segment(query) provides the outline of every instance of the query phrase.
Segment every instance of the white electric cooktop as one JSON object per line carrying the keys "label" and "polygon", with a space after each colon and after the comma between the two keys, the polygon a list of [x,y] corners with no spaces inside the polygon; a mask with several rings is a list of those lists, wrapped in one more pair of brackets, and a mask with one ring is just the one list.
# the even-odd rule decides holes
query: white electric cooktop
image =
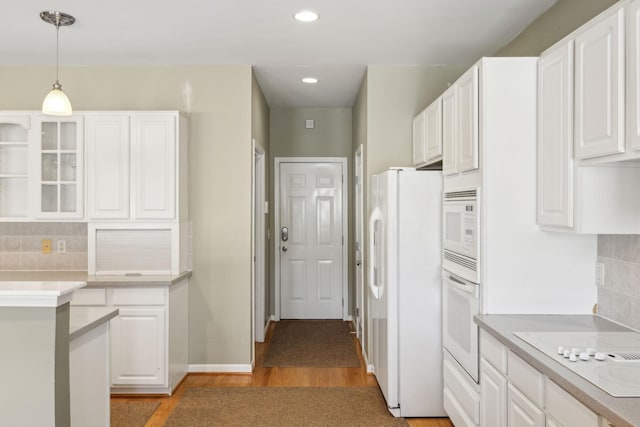
{"label": "white electric cooktop", "polygon": [[634,332],[513,332],[518,337],[614,397],[640,397],[640,333]]}

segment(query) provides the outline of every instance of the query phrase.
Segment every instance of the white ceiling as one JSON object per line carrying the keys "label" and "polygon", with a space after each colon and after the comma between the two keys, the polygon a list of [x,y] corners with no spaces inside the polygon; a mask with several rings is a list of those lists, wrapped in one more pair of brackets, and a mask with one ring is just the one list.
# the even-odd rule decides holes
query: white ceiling
{"label": "white ceiling", "polygon": [[[39,19],[41,10],[57,10],[76,16],[76,24],[60,29],[60,65],[195,65],[250,64],[254,66],[257,78],[271,107],[351,107],[361,83],[367,64],[469,65],[482,56],[492,54],[523,30],[528,24],[554,4],[556,0],[179,0],[112,0],[104,1],[82,0],[0,0],[4,5],[5,13],[0,32],[0,63],[4,65],[51,65],[55,63],[55,28]],[[317,22],[303,23],[293,20],[292,15],[303,8],[313,10],[321,16]],[[320,81],[315,85],[304,85],[299,80],[305,76],[316,76]],[[61,78],[65,87],[74,84]]]}

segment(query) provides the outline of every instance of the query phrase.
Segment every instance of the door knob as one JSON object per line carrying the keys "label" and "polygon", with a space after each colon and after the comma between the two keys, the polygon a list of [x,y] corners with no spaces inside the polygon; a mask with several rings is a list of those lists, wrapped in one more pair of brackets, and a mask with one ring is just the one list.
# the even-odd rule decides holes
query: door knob
{"label": "door knob", "polygon": [[285,252],[289,249],[285,246],[283,246],[282,249],[283,252]]}
{"label": "door knob", "polygon": [[362,262],[360,261],[356,261],[356,266],[358,266],[358,267],[362,265]]}

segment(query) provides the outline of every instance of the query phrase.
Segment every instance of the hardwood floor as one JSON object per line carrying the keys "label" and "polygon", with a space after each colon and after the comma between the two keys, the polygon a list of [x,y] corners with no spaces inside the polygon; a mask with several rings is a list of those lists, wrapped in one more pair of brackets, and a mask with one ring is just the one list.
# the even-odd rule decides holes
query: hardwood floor
{"label": "hardwood floor", "polygon": [[[176,389],[172,396],[114,396],[110,400],[128,401],[137,400],[157,401],[161,404],[144,427],[162,427],[180,400],[181,396],[188,387],[235,387],[250,386],[273,387],[378,387],[374,375],[367,374],[357,339],[353,340],[361,361],[361,368],[266,368],[262,366],[263,356],[274,327],[273,322],[267,335],[265,343],[256,343],[256,365],[253,374],[189,374]],[[411,427],[453,427],[452,423],[446,418],[411,418],[407,420]]]}

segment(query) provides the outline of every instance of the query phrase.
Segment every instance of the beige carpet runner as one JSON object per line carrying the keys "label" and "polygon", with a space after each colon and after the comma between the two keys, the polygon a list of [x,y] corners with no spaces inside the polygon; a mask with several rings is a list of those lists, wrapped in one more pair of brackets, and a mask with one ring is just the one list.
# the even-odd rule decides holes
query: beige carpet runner
{"label": "beige carpet runner", "polygon": [[138,401],[123,401],[111,400],[111,427],[143,427],[159,406],[160,402]]}
{"label": "beige carpet runner", "polygon": [[282,320],[277,323],[272,337],[269,342],[263,362],[263,367],[359,367],[360,365],[354,342],[351,336],[348,322],[340,320]]}
{"label": "beige carpet runner", "polygon": [[339,388],[289,387],[201,387],[187,389],[164,427],[205,426],[258,426],[262,427],[305,426],[335,426],[364,427],[409,426],[404,418],[395,418],[387,411],[385,402],[378,388],[374,387],[343,387]]}

